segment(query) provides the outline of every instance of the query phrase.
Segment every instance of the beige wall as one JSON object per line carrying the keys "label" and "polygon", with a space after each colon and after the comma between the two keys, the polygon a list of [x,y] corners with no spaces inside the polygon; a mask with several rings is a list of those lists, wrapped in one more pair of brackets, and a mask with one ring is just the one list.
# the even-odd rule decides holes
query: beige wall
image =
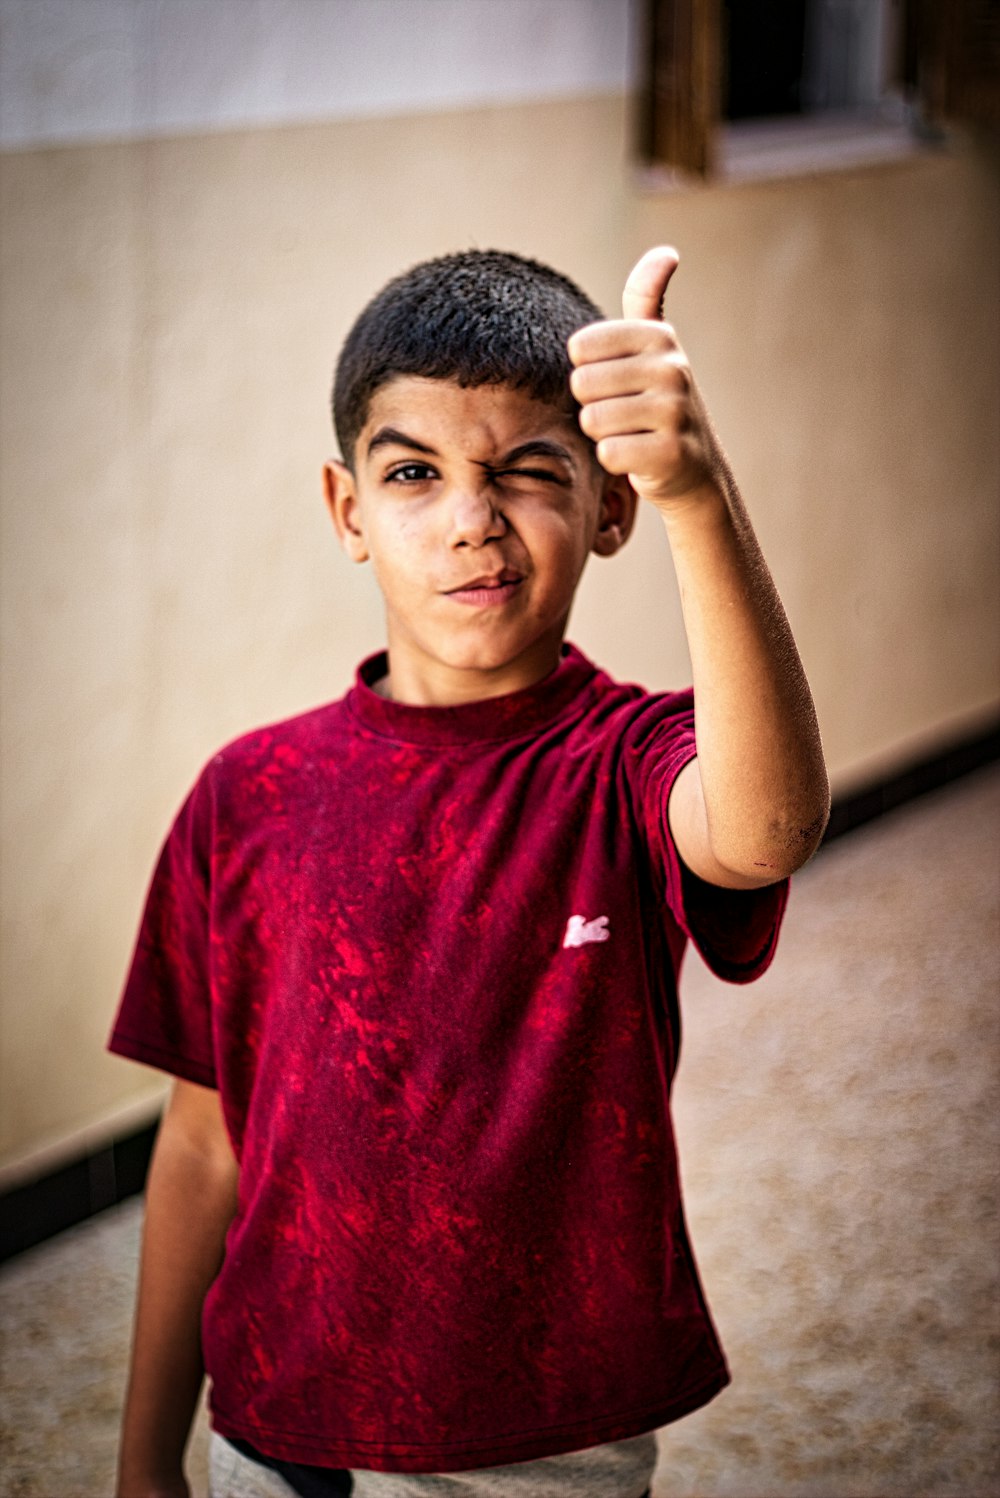
{"label": "beige wall", "polygon": [[671,307],[745,492],[810,671],[835,784],[842,789],[941,743],[996,709],[1000,663],[1000,298],[1000,176],[994,152],[962,150],[869,169],[643,201],[637,205],[631,249],[672,235],[686,254]]}
{"label": "beige wall", "polygon": [[[972,147],[888,167],[766,185],[657,195],[636,187],[627,161],[626,111],[617,96],[439,114],[6,153],[2,164],[3,266],[2,357],[4,868],[1,1163],[8,1182],[142,1114],[162,1087],[152,1074],[102,1053],[156,847],[196,771],[220,742],[249,726],[338,695],[360,656],[380,643],[379,607],[370,578],[338,555],[318,500],[318,466],[332,448],[325,402],[336,346],[362,302],[393,272],[423,256],[476,243],[536,253],[578,277],[611,311],[633,255],[653,239],[673,239],[684,258],[669,300],[747,494],[815,686],[835,780],[842,785],[966,729],[996,702],[998,340],[993,282],[998,247],[996,162]],[[667,548],[654,517],[646,516],[630,549],[614,562],[592,564],[572,634],[615,672],[658,686],[684,679],[687,667]]]}

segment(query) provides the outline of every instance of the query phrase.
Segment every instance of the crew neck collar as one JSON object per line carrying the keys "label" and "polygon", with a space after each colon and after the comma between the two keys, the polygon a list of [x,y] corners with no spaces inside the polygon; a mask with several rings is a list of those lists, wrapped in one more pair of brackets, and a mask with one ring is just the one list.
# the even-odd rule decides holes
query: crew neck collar
{"label": "crew neck collar", "polygon": [[384,737],[412,744],[441,747],[507,739],[533,733],[557,718],[596,674],[596,668],[575,646],[564,642],[557,667],[536,684],[509,694],[455,706],[418,706],[394,702],[379,695],[372,685],[388,673],[388,658],[385,650],[369,657],[358,668],[355,684],[346,697],[349,709],[363,725]]}

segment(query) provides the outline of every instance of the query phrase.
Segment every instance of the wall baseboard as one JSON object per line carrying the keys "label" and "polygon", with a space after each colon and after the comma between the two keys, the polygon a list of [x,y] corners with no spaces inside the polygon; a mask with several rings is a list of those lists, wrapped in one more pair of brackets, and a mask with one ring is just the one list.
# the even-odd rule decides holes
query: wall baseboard
{"label": "wall baseboard", "polygon": [[[143,1191],[158,1124],[154,1122],[31,1182],[0,1195],[0,1263],[27,1250],[94,1215]],[[1000,722],[992,728],[909,765],[865,787],[835,799],[823,846],[914,800],[1000,759]]]}
{"label": "wall baseboard", "polygon": [[154,1122],[31,1182],[16,1187],[0,1196],[0,1263],[143,1191],[158,1123]]}
{"label": "wall baseboard", "polygon": [[993,762],[1000,758],[1000,720],[988,728],[955,742],[932,755],[924,756],[891,773],[846,794],[834,797],[830,820],[824,839],[823,846],[889,812]]}

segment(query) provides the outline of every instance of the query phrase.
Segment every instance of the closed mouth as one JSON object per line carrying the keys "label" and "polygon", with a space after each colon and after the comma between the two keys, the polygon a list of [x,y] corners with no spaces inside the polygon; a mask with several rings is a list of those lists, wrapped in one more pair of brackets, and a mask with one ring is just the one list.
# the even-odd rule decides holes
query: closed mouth
{"label": "closed mouth", "polygon": [[506,568],[497,573],[485,574],[445,591],[445,595],[463,603],[485,605],[498,604],[513,596],[524,579],[522,574],[513,569]]}

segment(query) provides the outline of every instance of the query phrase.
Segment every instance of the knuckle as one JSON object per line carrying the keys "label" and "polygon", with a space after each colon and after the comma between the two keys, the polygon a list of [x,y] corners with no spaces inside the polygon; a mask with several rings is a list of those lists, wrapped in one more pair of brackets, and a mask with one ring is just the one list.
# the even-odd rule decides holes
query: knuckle
{"label": "knuckle", "polygon": [[671,429],[676,422],[677,410],[677,399],[675,393],[668,388],[664,388],[656,392],[654,404],[654,408],[658,429]]}
{"label": "knuckle", "polygon": [[686,395],[691,391],[691,377],[689,367],[684,359],[675,353],[667,352],[658,357],[654,366],[653,381],[658,388],[674,397],[679,393]]}
{"label": "knuckle", "polygon": [[690,393],[691,387],[691,374],[689,364],[682,358],[675,358],[671,365],[675,384],[685,395]]}
{"label": "knuckle", "polygon": [[666,468],[675,468],[682,460],[682,448],[679,435],[672,431],[661,433],[658,444],[658,453],[660,461]]}
{"label": "knuckle", "polygon": [[644,341],[644,346],[649,353],[656,357],[670,356],[679,346],[673,327],[670,323],[657,323],[649,325],[648,335]]}

